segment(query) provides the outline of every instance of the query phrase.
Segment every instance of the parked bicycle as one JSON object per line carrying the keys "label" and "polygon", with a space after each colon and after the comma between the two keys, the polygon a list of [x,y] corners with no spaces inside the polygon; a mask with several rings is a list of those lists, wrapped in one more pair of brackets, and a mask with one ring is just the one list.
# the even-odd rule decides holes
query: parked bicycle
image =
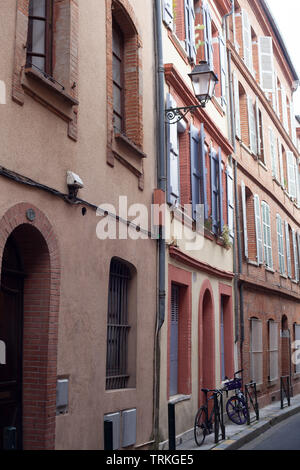
{"label": "parked bicycle", "polygon": [[235,390],[235,395],[229,398],[226,404],[226,411],[228,416],[231,421],[238,425],[242,425],[247,422],[248,414],[248,410],[246,402],[246,398],[242,390],[242,378],[237,376],[243,372],[243,369],[234,373],[234,379],[228,380],[225,382],[223,390],[228,391]]}
{"label": "parked bicycle", "polygon": [[[216,410],[215,401],[215,394],[218,398],[223,392],[220,388],[219,390],[207,389],[201,389],[205,396],[205,404],[200,407],[196,415],[194,423],[194,433],[195,441],[198,446],[202,445],[204,441],[206,436],[212,433],[214,429],[217,435],[219,434],[219,428],[220,412],[218,407]],[[209,404],[210,400],[214,400],[214,404],[209,414]],[[209,392],[213,394],[209,398],[208,396]]]}

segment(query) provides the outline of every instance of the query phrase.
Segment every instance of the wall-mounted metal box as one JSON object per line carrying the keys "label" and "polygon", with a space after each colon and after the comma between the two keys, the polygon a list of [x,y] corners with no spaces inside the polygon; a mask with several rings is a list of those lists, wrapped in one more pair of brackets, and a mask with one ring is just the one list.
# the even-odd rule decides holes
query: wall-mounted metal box
{"label": "wall-mounted metal box", "polygon": [[135,444],[136,442],[136,409],[132,409],[130,410],[126,410],[122,412],[122,447],[127,447]]}
{"label": "wall-mounted metal box", "polygon": [[69,392],[69,380],[67,379],[58,379],[57,381],[56,396],[56,404],[57,414],[62,414],[67,412],[68,410],[69,398],[68,400]]}
{"label": "wall-mounted metal box", "polygon": [[104,415],[104,421],[111,421],[113,424],[113,449],[111,450],[116,450],[120,448],[120,431],[121,415],[120,411],[115,413],[111,413],[106,415]]}

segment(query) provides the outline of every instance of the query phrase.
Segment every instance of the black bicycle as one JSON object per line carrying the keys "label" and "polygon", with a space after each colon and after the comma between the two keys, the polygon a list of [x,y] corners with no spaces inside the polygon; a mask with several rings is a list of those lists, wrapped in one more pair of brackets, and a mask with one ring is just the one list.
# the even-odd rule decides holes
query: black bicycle
{"label": "black bicycle", "polygon": [[246,402],[246,398],[242,390],[242,378],[237,376],[243,372],[243,369],[238,371],[234,375],[234,379],[228,380],[224,385],[224,389],[222,390],[229,391],[235,390],[235,395],[229,398],[226,404],[226,411],[228,416],[231,421],[238,425],[242,425],[246,423],[248,418],[248,410]]}
{"label": "black bicycle", "polygon": [[[194,425],[194,433],[195,441],[198,446],[202,445],[207,435],[211,434],[214,429],[217,436],[219,433],[219,427],[220,413],[219,408],[215,406],[215,397],[220,396],[223,392],[223,390],[219,389],[214,390],[210,389],[201,389],[205,396],[205,404],[200,407],[196,415]],[[210,412],[209,411],[209,404],[210,400],[214,400],[214,403]],[[208,396],[209,392],[213,394],[209,398]]]}

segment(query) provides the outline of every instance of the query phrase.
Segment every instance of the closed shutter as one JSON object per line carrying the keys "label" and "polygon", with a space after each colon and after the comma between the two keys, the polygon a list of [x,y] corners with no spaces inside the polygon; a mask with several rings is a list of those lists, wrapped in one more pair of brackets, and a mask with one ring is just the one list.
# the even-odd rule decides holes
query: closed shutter
{"label": "closed shutter", "polygon": [[257,384],[261,384],[263,376],[263,352],[262,329],[262,323],[260,320],[252,318],[251,321],[251,342],[250,347],[251,347],[250,351],[251,357],[251,375],[250,379]]}
{"label": "closed shutter", "polygon": [[285,87],[282,85],[281,91],[282,101],[282,116],[284,128],[285,128],[288,133],[288,118],[287,103],[287,99]]}
{"label": "closed shutter", "polygon": [[210,10],[208,4],[205,0],[203,0],[202,12],[203,12],[204,37],[205,51],[205,59],[207,62],[211,70],[214,70],[213,57],[212,31],[211,16]]}
{"label": "closed shutter", "polygon": [[292,276],[291,260],[290,243],[289,230],[289,226],[287,222],[285,220],[285,231],[286,245],[287,263],[287,267],[288,277],[291,278]]}
{"label": "closed shutter", "polygon": [[253,154],[257,155],[257,129],[255,117],[254,109],[251,97],[247,95],[248,115],[249,128],[250,144],[250,149]]}
{"label": "closed shutter", "polygon": [[261,156],[261,150],[262,146],[260,129],[260,125],[259,108],[259,101],[257,95],[256,98],[255,106],[256,120],[256,127],[257,145],[257,155],[260,156]]}
{"label": "closed shutter", "polygon": [[268,321],[269,327],[269,379],[270,381],[275,380],[278,378],[278,370],[279,372],[278,361],[279,356],[278,351],[278,331],[279,333],[278,323],[272,320]]}
{"label": "closed shutter", "polygon": [[239,93],[239,85],[236,73],[234,71],[233,73],[234,95],[234,99],[235,119],[235,129],[236,135],[240,140],[241,138],[241,125],[240,112]]}
{"label": "closed shutter", "polygon": [[296,352],[292,355],[295,356],[295,372],[296,374],[300,373],[300,325],[296,324],[294,326],[294,331],[295,335],[294,338],[296,343],[295,346]]}
{"label": "closed shutter", "polygon": [[284,275],[285,273],[285,265],[284,244],[283,231],[282,224],[282,220],[279,214],[277,214],[276,217],[277,237],[278,244],[278,248],[279,266],[280,274]]}
{"label": "closed shutter", "polygon": [[173,0],[163,0],[163,20],[166,25],[172,30],[173,30]]}
{"label": "closed shutter", "polygon": [[273,52],[272,37],[259,37],[259,54],[260,76],[260,83],[261,87],[265,92],[270,93],[275,93],[274,78],[274,71]]}
{"label": "closed shutter", "polygon": [[222,160],[221,149],[219,146],[218,157],[218,193],[219,219],[219,229],[221,234],[223,231],[224,226],[223,209],[223,197],[224,193],[223,188],[223,173]]}
{"label": "closed shutter", "polygon": [[272,176],[278,180],[278,171],[277,152],[276,141],[273,129],[270,126],[269,131],[270,148],[271,152],[271,160]]}
{"label": "closed shutter", "polygon": [[287,158],[287,164],[288,182],[288,186],[289,196],[293,198],[296,198],[297,194],[296,189],[296,182],[295,163],[295,159],[293,153],[294,152],[288,151],[286,152]]}
{"label": "closed shutter", "polygon": [[197,205],[199,205],[201,201],[200,196],[200,191],[201,173],[199,157],[199,130],[191,124],[190,133],[190,140],[191,162],[191,176],[192,198],[192,216],[194,220],[197,220]]}
{"label": "closed shutter", "polygon": [[226,98],[226,79],[227,75],[226,71],[227,67],[226,48],[225,42],[223,36],[219,35],[219,43],[220,63],[220,72],[221,92],[221,104],[223,107],[226,106],[227,101]]}
{"label": "closed shutter", "polygon": [[206,179],[207,177],[206,158],[207,149],[205,143],[205,137],[204,124],[201,124],[200,131],[200,140],[199,144],[200,160],[201,185],[201,202],[204,206],[204,217],[206,221],[208,218],[208,213],[207,190],[207,186]]}
{"label": "closed shutter", "polygon": [[195,32],[195,17],[194,4],[193,0],[184,0],[185,10],[185,46],[188,58],[195,63],[196,60],[196,55]]}
{"label": "closed shutter", "polygon": [[284,187],[284,174],[283,163],[282,146],[280,141],[278,138],[278,149],[279,157],[280,175],[280,182],[282,187]]}
{"label": "closed shutter", "polygon": [[179,286],[172,284],[171,289],[171,306],[170,345],[170,395],[172,396],[178,394],[178,340],[179,306]]}
{"label": "closed shutter", "polygon": [[232,166],[227,165],[226,176],[227,174],[227,205],[228,221],[229,233],[232,239],[234,238],[234,194],[233,175],[233,171],[231,167]]}
{"label": "closed shutter", "polygon": [[261,222],[260,205],[260,201],[258,195],[254,195],[254,204],[255,224],[256,239],[257,253],[257,260],[258,264],[262,264],[263,262],[263,248],[262,231]]}
{"label": "closed shutter", "polygon": [[[173,123],[168,122],[167,127],[167,160],[168,180],[168,184],[167,203],[174,205],[178,205],[179,201],[180,184],[179,183],[179,153],[178,136],[178,132],[177,123]],[[177,105],[175,101],[169,93],[167,96],[167,108],[175,108]]]}
{"label": "closed shutter", "polygon": [[248,14],[246,10],[242,10],[241,15],[242,13],[242,23],[243,43],[244,59],[245,63],[250,71],[253,72],[253,63],[252,50],[252,46],[251,27]]}
{"label": "closed shutter", "polygon": [[272,268],[273,268],[272,252],[271,237],[270,213],[270,208],[263,200],[262,205],[262,210],[263,232],[264,252],[265,262],[267,267]]}
{"label": "closed shutter", "polygon": [[211,198],[212,226],[212,230],[214,234],[218,234],[219,224],[219,209],[218,205],[219,199],[219,192],[218,188],[219,182],[219,172],[218,168],[219,164],[219,159],[217,153],[212,147],[210,152],[211,170]]}
{"label": "closed shutter", "polygon": [[294,258],[295,277],[295,281],[298,282],[299,282],[299,266],[298,255],[297,244],[296,233],[294,229],[292,229],[293,250]]}
{"label": "closed shutter", "polygon": [[243,218],[244,239],[244,247],[245,257],[248,258],[248,240],[247,221],[246,196],[246,192],[245,185],[243,181],[241,181],[242,204]]}

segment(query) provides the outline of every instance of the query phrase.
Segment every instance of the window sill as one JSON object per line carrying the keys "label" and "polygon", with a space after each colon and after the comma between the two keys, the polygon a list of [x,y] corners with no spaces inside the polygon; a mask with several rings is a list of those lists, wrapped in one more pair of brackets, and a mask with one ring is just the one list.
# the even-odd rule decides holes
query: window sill
{"label": "window sill", "polygon": [[141,158],[145,158],[148,156],[135,144],[124,134],[117,132],[116,134],[115,132],[115,137],[116,141],[121,143],[125,145],[131,151],[137,156]]}
{"label": "window sill", "polygon": [[278,378],[274,379],[271,379],[273,380],[268,379],[268,387],[270,387],[270,388],[274,386],[278,383]]}
{"label": "window sill", "polygon": [[174,404],[176,404],[180,402],[186,401],[191,399],[191,395],[187,395],[179,394],[177,395],[171,396],[168,403],[176,405]]}
{"label": "window sill", "polygon": [[265,270],[273,274],[275,274],[275,270],[273,270],[273,269],[266,266],[265,265]]}
{"label": "window sill", "polygon": [[288,276],[284,274],[281,274],[280,272],[280,277],[281,277],[287,280],[288,278]]}
{"label": "window sill", "polygon": [[256,267],[259,267],[259,265],[257,261],[253,261],[248,259],[247,262],[247,264],[249,264]]}
{"label": "window sill", "polygon": [[40,72],[31,67],[27,68],[25,68],[25,75],[28,77],[38,81],[50,90],[51,90],[59,96],[67,103],[71,106],[77,105],[80,103],[76,99],[72,97],[63,89],[62,85],[57,84],[59,83],[52,82],[50,78],[45,77],[42,72]]}
{"label": "window sill", "polygon": [[275,184],[276,183],[280,188],[281,186],[281,184],[276,177],[273,176],[272,178]]}
{"label": "window sill", "polygon": [[266,171],[268,171],[268,169],[266,165],[260,160],[258,160],[259,165]]}

